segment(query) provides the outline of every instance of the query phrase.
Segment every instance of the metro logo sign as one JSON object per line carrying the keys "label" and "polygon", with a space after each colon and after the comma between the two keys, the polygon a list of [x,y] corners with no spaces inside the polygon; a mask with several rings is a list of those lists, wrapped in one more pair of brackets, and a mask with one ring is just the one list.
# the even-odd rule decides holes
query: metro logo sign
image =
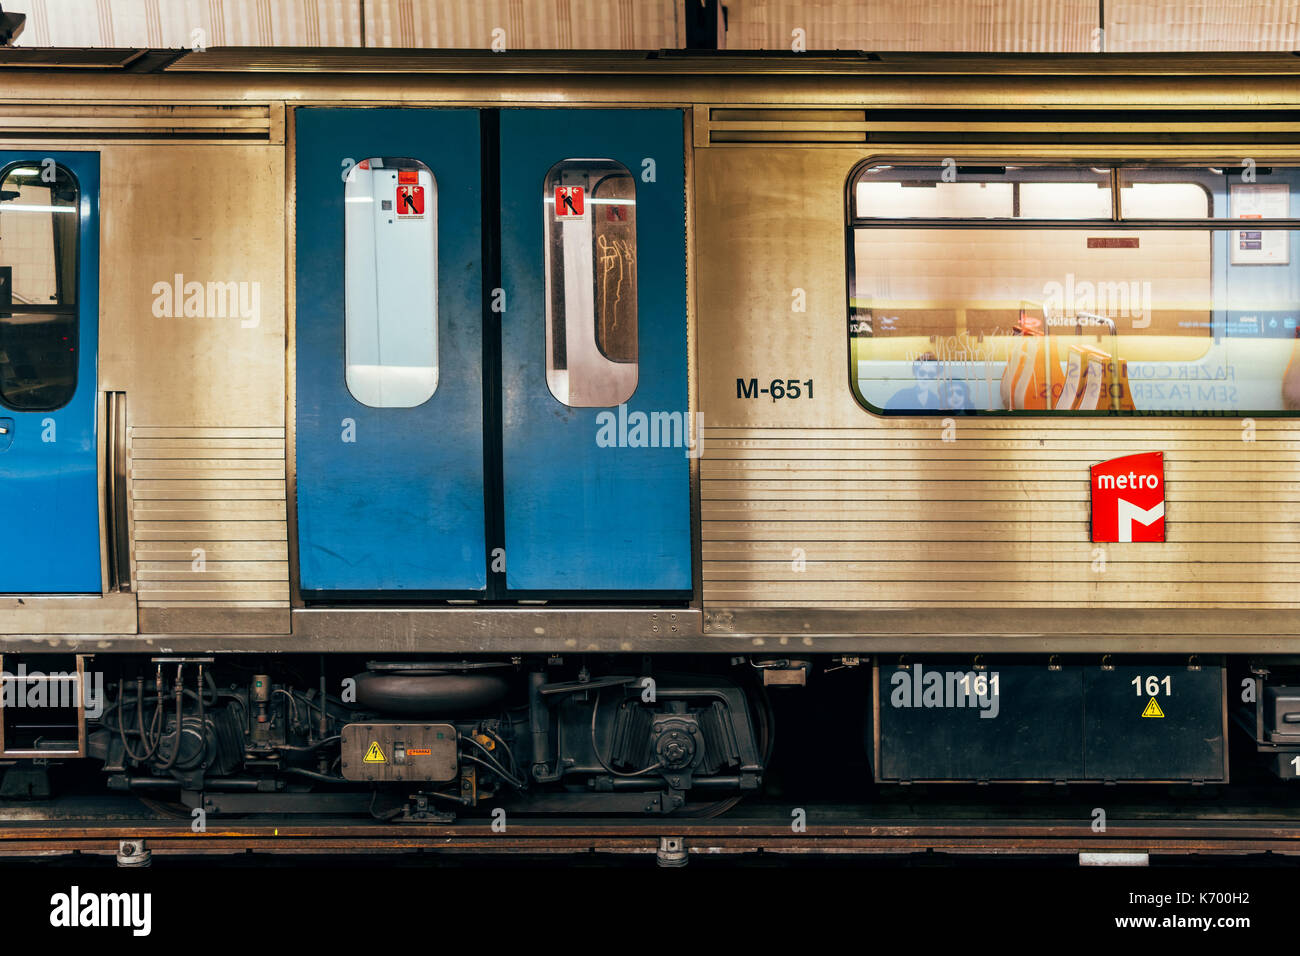
{"label": "metro logo sign", "polygon": [[1164,542],[1165,491],[1164,486],[1163,453],[1155,452],[1126,456],[1091,466],[1092,541],[1100,543],[1119,542]]}

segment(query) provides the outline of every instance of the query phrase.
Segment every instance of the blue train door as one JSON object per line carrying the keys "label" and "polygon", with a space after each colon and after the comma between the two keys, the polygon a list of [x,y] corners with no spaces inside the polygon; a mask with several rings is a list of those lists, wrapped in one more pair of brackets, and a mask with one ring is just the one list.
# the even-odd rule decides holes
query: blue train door
{"label": "blue train door", "polygon": [[517,109],[500,113],[501,270],[502,481],[506,583],[510,595],[686,593],[692,588],[689,489],[683,113],[677,110]]}
{"label": "blue train door", "polygon": [[99,154],[88,152],[41,152],[0,151],[0,489],[5,547],[0,549],[0,594],[101,593],[97,439],[98,233]]}
{"label": "blue train door", "polygon": [[296,110],[297,388],[297,500],[301,588],[308,597],[388,594],[491,598],[684,596],[691,590],[682,112],[676,111],[353,109]]}
{"label": "blue train door", "polygon": [[300,585],[303,592],[358,592],[482,593],[486,586],[482,388],[482,288],[480,131],[477,111],[461,109],[300,109],[296,110],[296,458]]}

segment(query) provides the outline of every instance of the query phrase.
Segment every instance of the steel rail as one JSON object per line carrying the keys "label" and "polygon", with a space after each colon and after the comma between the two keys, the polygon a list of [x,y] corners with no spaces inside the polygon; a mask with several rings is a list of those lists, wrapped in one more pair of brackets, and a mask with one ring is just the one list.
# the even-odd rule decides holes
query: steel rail
{"label": "steel rail", "polygon": [[907,855],[925,853],[972,855],[1076,855],[1083,852],[1141,852],[1153,855],[1300,855],[1300,821],[1167,820],[1113,823],[1100,833],[1078,820],[924,821],[883,820],[851,823],[808,821],[806,830],[795,833],[789,824],[664,818],[651,821],[514,822],[498,833],[487,820],[442,825],[340,822],[281,825],[270,823],[218,824],[194,833],[186,822],[87,821],[10,823],[0,826],[0,859],[78,855],[88,857],[116,855],[122,841],[142,841],[154,855],[175,857],[257,853],[288,855],[417,853],[484,855],[502,853],[655,855],[663,838],[681,838],[691,855]]}

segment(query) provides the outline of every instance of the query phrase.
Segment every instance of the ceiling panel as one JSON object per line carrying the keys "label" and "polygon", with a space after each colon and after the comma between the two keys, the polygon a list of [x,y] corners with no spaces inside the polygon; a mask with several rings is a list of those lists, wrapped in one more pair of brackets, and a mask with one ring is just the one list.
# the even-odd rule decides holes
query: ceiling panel
{"label": "ceiling panel", "polygon": [[1098,9],[1096,0],[728,0],[728,49],[792,49],[796,30],[802,30],[806,50],[823,50],[1013,52],[1086,52],[1091,50]]}
{"label": "ceiling panel", "polygon": [[1293,0],[1135,0],[1107,0],[1105,8],[1107,49],[1111,52],[1202,51],[1291,51],[1300,49],[1300,3]]}
{"label": "ceiling panel", "polygon": [[110,0],[5,0],[7,11],[28,14],[27,26],[17,45],[68,47],[193,47],[197,43],[207,46],[362,46],[380,47],[489,48],[500,37],[506,49],[656,49],[682,46],[678,12],[680,0]]}
{"label": "ceiling panel", "polygon": [[[29,15],[17,45],[43,47],[188,48],[203,46],[383,47],[488,49],[495,41],[506,49],[658,49],[684,46],[684,5],[695,0],[4,0],[5,10]],[[978,52],[1098,52],[1110,52],[1300,50],[1300,0],[1105,0],[1103,32],[1101,0],[725,0],[728,16],[727,48],[743,50],[790,50],[797,38],[807,50]]]}
{"label": "ceiling panel", "polygon": [[682,0],[482,0],[478,2],[447,2],[427,3],[416,0],[366,0],[367,45],[390,47],[489,48],[499,39],[507,49],[655,49],[679,47],[685,42],[680,34],[678,10]]}

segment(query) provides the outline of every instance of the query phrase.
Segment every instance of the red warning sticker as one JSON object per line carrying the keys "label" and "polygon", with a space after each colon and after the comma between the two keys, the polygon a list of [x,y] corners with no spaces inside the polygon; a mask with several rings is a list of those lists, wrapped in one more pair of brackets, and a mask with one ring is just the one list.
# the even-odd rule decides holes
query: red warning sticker
{"label": "red warning sticker", "polygon": [[557,219],[575,219],[584,217],[585,211],[584,186],[556,186],[555,191],[555,214]]}
{"label": "red warning sticker", "polygon": [[[424,187],[419,184],[400,183],[396,188],[396,210],[399,218],[422,218],[425,211],[425,196]],[[404,174],[399,173],[399,177]]]}
{"label": "red warning sticker", "polygon": [[419,175],[417,170],[398,170],[398,180],[399,184],[415,184],[419,182]]}

